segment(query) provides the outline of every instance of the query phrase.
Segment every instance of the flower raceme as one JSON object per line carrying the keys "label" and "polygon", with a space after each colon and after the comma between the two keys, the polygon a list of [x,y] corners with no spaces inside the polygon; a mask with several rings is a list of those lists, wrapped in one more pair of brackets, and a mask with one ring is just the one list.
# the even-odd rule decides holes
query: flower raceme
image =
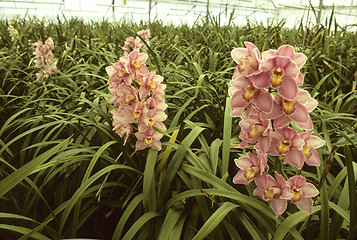
{"label": "flower raceme", "polygon": [[111,112],[113,116],[113,129],[120,137],[124,137],[124,143],[125,145],[129,137],[134,132],[134,128],[139,130],[134,134],[137,138],[136,149],[140,150],[148,147],[153,149],[160,150],[162,146],[160,140],[163,135],[155,130],[155,128],[165,131],[166,127],[163,122],[167,117],[164,111],[167,107],[164,98],[164,91],[166,87],[162,82],[163,78],[154,72],[150,72],[145,64],[148,56],[144,53],[140,53],[136,50],[120,58],[118,62],[114,63],[106,68],[106,71],[109,76],[108,84],[108,88],[111,94],[110,103],[116,107]]}
{"label": "flower raceme", "polygon": [[47,78],[53,74],[57,68],[53,60],[54,57],[52,51],[54,48],[54,43],[51,37],[48,37],[44,44],[40,41],[38,41],[34,43],[35,47],[36,47],[34,52],[33,53],[35,56],[35,66],[36,68],[40,68],[40,72],[36,73],[37,79],[38,80],[42,80],[43,78]]}
{"label": "flower raceme", "polygon": [[[282,175],[275,171],[274,177],[270,175],[267,160],[267,155],[278,156],[283,160],[284,165],[290,164],[300,171],[305,163],[311,166],[320,166],[319,153],[315,150],[326,143],[311,132],[302,132],[305,130],[309,131],[313,129],[313,124],[309,113],[315,109],[318,103],[307,91],[300,88],[304,81],[301,69],[307,58],[303,53],[296,53],[293,47],[289,45],[282,46],[277,50],[266,50],[261,55],[255,44],[244,42],[245,48],[237,48],[231,51],[232,57],[237,64],[228,93],[231,98],[231,117],[243,117],[239,123],[241,131],[239,136],[241,140],[240,147],[246,148],[250,143],[254,145],[257,155],[250,153],[235,160],[236,164],[240,169],[233,179],[235,184],[248,184],[254,181],[257,186],[253,194],[267,201],[271,201],[272,208],[277,217],[286,210],[288,200],[297,205],[299,209],[310,213],[312,206],[311,197],[318,195],[319,191],[302,176],[292,176],[289,180],[285,181]],[[288,126],[292,122],[302,131],[298,132]],[[279,168],[279,172],[285,170]]]}

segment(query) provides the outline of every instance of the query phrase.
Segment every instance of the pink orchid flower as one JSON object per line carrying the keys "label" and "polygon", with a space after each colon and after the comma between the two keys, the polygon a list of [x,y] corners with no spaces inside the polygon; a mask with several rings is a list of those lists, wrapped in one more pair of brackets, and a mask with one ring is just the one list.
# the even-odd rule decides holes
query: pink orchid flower
{"label": "pink orchid flower", "polygon": [[[240,139],[242,139],[241,145],[239,146],[243,148],[246,147],[249,143],[253,144],[257,142],[260,138],[268,136],[268,132],[269,126],[270,121],[261,119],[261,112],[254,108],[249,108],[243,113],[242,120],[238,123],[241,127]],[[267,146],[262,149],[260,149],[264,152],[268,151],[269,146]]]}
{"label": "pink orchid flower", "polygon": [[144,53],[140,53],[137,51],[133,51],[126,57],[121,57],[120,60],[126,63],[125,64],[125,65],[127,72],[132,73],[145,74],[149,73],[149,72],[145,64],[144,64],[148,57],[148,55]]}
{"label": "pink orchid flower", "polygon": [[115,82],[121,83],[123,80],[127,85],[131,85],[132,84],[132,80],[134,76],[134,74],[128,72],[125,66],[125,62],[121,61],[115,63],[111,66],[106,67],[106,71],[109,76],[109,80],[108,83],[111,84]]}
{"label": "pink orchid flower", "polygon": [[318,148],[324,145],[326,141],[321,140],[319,137],[315,136],[312,135],[312,132],[304,132],[299,134],[299,137],[304,141],[303,150],[302,150],[304,154],[306,163],[311,166],[319,166],[320,164],[320,160],[318,152],[317,153],[316,148]]}
{"label": "pink orchid flower", "polygon": [[148,110],[143,102],[136,102],[129,111],[127,108],[127,112],[126,112],[124,117],[124,121],[128,123],[139,123],[147,125],[145,124],[149,121],[148,120],[147,114]]}
{"label": "pink orchid flower", "polygon": [[[288,45],[283,45],[277,50],[273,50],[273,49],[266,51],[262,52],[262,57],[263,61],[276,56],[282,56],[291,58],[293,62],[295,62],[298,68],[301,69],[302,67],[305,63],[307,59],[306,55],[302,53],[296,53],[293,46]],[[301,72],[300,71],[296,80],[296,81],[299,86],[303,84],[303,80],[304,80],[303,76]]]}
{"label": "pink orchid flower", "polygon": [[290,190],[292,195],[291,198],[291,202],[295,204],[300,210],[310,213],[313,205],[313,202],[311,198],[316,196],[320,193],[319,192],[314,185],[310,183],[306,183],[306,179],[304,177],[300,176],[294,176],[287,180],[287,184],[290,186]]}
{"label": "pink orchid flower", "polygon": [[150,91],[154,91],[158,89],[158,88],[162,88],[161,85],[162,80],[163,82],[163,77],[159,75],[156,75],[155,72],[150,72],[142,79],[141,84],[139,90],[139,94],[141,99],[144,99],[148,94],[149,96]]}
{"label": "pink orchid flower", "polygon": [[137,138],[138,139],[136,143],[136,150],[141,150],[146,148],[149,147],[159,151],[162,147],[160,140],[163,136],[164,135],[160,133],[151,128],[149,128],[145,131],[140,131],[136,133],[135,134],[135,135]]}
{"label": "pink orchid flower", "polygon": [[265,171],[268,170],[267,160],[267,156],[264,154],[258,153],[258,156],[252,154],[249,151],[248,156],[244,156],[234,160],[237,167],[241,168],[240,169],[234,177],[233,179],[233,183],[238,184],[248,184],[254,180],[255,180],[255,183],[259,186],[265,186],[266,184],[266,178]]}
{"label": "pink orchid flower", "polygon": [[237,71],[243,75],[245,76],[249,76],[253,74],[255,74],[259,72],[260,55],[260,52],[258,48],[252,43],[248,42],[244,42],[245,47],[247,48],[237,48],[233,49],[231,53],[232,57],[238,65],[237,67]]}
{"label": "pink orchid flower", "polygon": [[316,107],[318,103],[316,100],[311,97],[309,93],[305,90],[299,89],[297,96],[294,100],[287,100],[278,95],[274,97],[275,102],[274,102],[272,111],[269,113],[262,113],[262,119],[274,119],[274,128],[281,128],[288,125],[291,121],[295,121],[296,125],[303,130],[312,130],[313,126],[311,118],[309,112],[313,111]]}
{"label": "pink orchid flower", "polygon": [[258,187],[254,190],[253,195],[257,196],[266,201],[271,201],[272,207],[277,219],[282,213],[284,213],[287,207],[287,199],[290,199],[292,195],[290,192],[290,187],[286,182],[282,176],[276,172],[275,173],[275,179],[271,176],[270,175],[266,175],[267,179],[266,184],[263,186]]}
{"label": "pink orchid flower", "polygon": [[248,77],[243,76],[239,76],[234,79],[230,82],[232,86],[229,90],[229,94],[231,97],[231,102],[230,104],[232,109],[239,108],[244,108],[253,103],[258,109],[264,112],[268,112],[268,113],[272,111],[273,104],[273,100],[271,94],[265,89],[259,89],[254,87],[253,82],[254,76]]}
{"label": "pink orchid flower", "polygon": [[290,57],[275,56],[264,61],[260,63],[260,70],[263,72],[257,75],[256,75],[253,84],[258,88],[266,88],[270,86],[277,89],[280,95],[284,98],[288,100],[292,100],[296,98],[298,90],[298,84],[296,80],[300,71],[296,63],[292,61]]}
{"label": "pink orchid flower", "polygon": [[124,145],[126,144],[128,137],[132,134],[133,130],[131,126],[127,123],[124,121],[124,117],[123,112],[116,108],[111,111],[111,113],[113,116],[113,131],[114,131],[121,137],[123,137],[125,135],[124,141]]}
{"label": "pink orchid flower", "polygon": [[268,154],[278,156],[284,156],[284,164],[290,163],[295,166],[299,169],[301,169],[304,163],[305,157],[302,151],[304,143],[304,141],[300,139],[298,133],[294,130],[285,126],[284,128],[278,129],[274,132],[271,133],[272,142],[268,151],[267,152]]}

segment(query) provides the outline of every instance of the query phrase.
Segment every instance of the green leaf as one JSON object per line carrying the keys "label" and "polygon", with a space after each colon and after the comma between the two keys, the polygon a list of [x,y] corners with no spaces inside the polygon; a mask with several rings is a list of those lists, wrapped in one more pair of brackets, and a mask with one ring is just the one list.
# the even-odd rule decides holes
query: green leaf
{"label": "green leaf", "polygon": [[231,135],[232,122],[232,118],[230,115],[231,110],[230,105],[230,99],[228,96],[226,99],[225,113],[224,116],[224,121],[223,138],[222,157],[222,176],[224,176],[228,171],[230,153]]}
{"label": "green leaf", "polygon": [[193,239],[194,240],[199,240],[203,239],[219,225],[227,214],[233,209],[238,207],[237,205],[229,202],[226,202],[219,207],[205,223],[197,233]]}
{"label": "green leaf", "polygon": [[[299,211],[289,216],[280,224],[275,233],[273,237],[273,240],[281,240],[285,239],[285,235],[295,226],[299,223],[303,221],[308,218],[310,214],[306,212],[302,211]],[[313,207],[312,210],[311,214],[313,214],[320,210],[322,206],[318,205]]]}
{"label": "green leaf", "polygon": [[135,234],[139,231],[144,224],[149,222],[152,219],[156,217],[161,216],[160,214],[153,212],[147,212],[136,221],[130,228],[127,232],[122,239],[123,240],[129,240],[134,239]]}
{"label": "green leaf", "polygon": [[155,174],[154,172],[155,166],[157,159],[158,151],[154,149],[150,148],[148,154],[145,167],[144,174],[143,185],[144,203],[144,207],[148,206],[149,211],[155,211],[156,209],[156,193],[155,178]]}
{"label": "green leaf", "polygon": [[67,146],[69,141],[69,139],[67,139],[62,141],[54,147],[35,158],[17,170],[1,181],[0,182],[0,197],[4,196],[7,192],[11,190],[18,184],[31,174],[34,171],[43,163],[48,160],[53,156],[51,155],[57,154],[60,149]]}

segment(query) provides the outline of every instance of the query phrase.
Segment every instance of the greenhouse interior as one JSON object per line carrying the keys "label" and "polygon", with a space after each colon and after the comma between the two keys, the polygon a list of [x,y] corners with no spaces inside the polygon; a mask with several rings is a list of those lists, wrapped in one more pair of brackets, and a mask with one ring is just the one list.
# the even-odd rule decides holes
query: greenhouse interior
{"label": "greenhouse interior", "polygon": [[228,240],[357,239],[357,0],[66,0],[0,0],[0,240],[25,239],[52,240],[68,239],[127,240]]}

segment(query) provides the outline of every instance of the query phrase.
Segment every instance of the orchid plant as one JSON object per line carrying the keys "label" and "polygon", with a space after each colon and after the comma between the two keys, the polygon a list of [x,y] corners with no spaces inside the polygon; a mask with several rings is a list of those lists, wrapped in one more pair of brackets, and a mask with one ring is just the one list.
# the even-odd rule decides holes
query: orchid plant
{"label": "orchid plant", "polygon": [[[135,135],[137,139],[136,146],[137,151],[147,148],[152,148],[160,151],[162,147],[160,140],[164,135],[156,130],[166,131],[166,126],[162,123],[167,117],[164,111],[167,107],[164,98],[164,92],[166,85],[162,83],[163,77],[154,72],[150,72],[145,64],[148,57],[147,53],[139,53],[140,48],[136,48],[131,52],[120,57],[119,61],[106,68],[109,78],[108,82],[109,86],[108,88],[111,93],[110,101],[115,107],[111,112],[113,116],[113,129],[120,137],[124,137],[124,146],[130,135],[135,131]],[[151,35],[148,29],[142,32],[147,38]],[[128,39],[125,42],[124,50],[130,50],[127,45]],[[142,34],[141,30],[138,34]]]}
{"label": "orchid plant", "polygon": [[51,37],[48,37],[44,44],[40,41],[38,41],[33,45],[36,47],[34,52],[33,53],[35,56],[35,67],[40,69],[40,71],[36,74],[37,78],[37,81],[44,79],[42,78],[47,78],[53,74],[56,70],[57,69],[56,65],[54,61],[54,57],[52,51],[53,49],[54,51],[54,43]]}
{"label": "orchid plant", "polygon": [[[312,197],[316,196],[320,193],[312,183],[306,183],[305,177],[298,175],[293,176],[285,180],[281,168],[274,172],[274,177],[269,174],[268,155],[277,156],[282,160],[284,165],[290,164],[300,171],[305,163],[311,166],[320,166],[320,160],[316,148],[323,146],[325,142],[316,136],[312,135],[313,124],[309,113],[315,109],[318,103],[307,91],[300,88],[304,81],[301,69],[307,58],[303,53],[296,53],[293,47],[289,45],[282,46],[277,50],[264,51],[261,55],[257,47],[253,43],[245,42],[246,48],[236,48],[230,53],[237,64],[228,93],[231,98],[231,117],[241,117],[240,125],[241,129],[240,137],[241,141],[240,145],[243,149],[253,144],[257,155],[250,153],[235,160],[235,163],[240,169],[233,179],[233,183],[240,184],[248,184],[254,181],[257,187],[252,194],[266,201],[271,201],[271,205],[276,217],[285,212],[288,201],[294,203],[299,209],[310,213],[313,205]],[[289,126],[290,122],[295,122],[296,130]]]}

